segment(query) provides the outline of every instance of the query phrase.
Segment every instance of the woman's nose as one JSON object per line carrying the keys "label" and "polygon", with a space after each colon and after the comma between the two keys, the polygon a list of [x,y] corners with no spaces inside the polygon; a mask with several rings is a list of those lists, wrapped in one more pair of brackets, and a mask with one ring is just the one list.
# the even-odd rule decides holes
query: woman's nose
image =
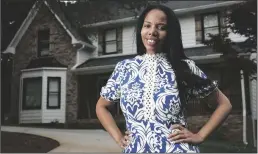
{"label": "woman's nose", "polygon": [[157,36],[157,32],[155,27],[153,27],[149,29],[149,33],[148,34],[152,36]]}

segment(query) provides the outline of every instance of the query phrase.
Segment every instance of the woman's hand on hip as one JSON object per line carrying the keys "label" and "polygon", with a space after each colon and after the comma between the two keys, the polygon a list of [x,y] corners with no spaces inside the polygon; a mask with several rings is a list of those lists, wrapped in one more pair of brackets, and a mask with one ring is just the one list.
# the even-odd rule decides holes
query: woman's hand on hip
{"label": "woman's hand on hip", "polygon": [[122,137],[118,143],[121,148],[123,149],[127,147],[129,145],[130,141],[130,132],[128,131],[126,131],[124,136]]}
{"label": "woman's hand on hip", "polygon": [[171,133],[168,137],[169,140],[170,138],[170,141],[174,141],[174,143],[178,143],[182,142],[186,143],[199,144],[203,142],[205,140],[197,133],[193,133],[186,128],[181,125],[177,124],[173,125],[172,126],[172,135]]}

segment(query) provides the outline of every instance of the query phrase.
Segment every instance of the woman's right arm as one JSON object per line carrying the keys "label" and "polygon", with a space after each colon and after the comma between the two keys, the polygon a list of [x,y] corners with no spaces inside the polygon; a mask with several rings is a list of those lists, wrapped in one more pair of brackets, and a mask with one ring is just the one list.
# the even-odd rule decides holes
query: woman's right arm
{"label": "woman's right arm", "polygon": [[124,137],[121,132],[111,114],[108,110],[107,107],[111,105],[111,103],[112,102],[108,101],[102,97],[100,97],[97,103],[96,108],[96,113],[98,118],[103,126],[107,131],[113,138],[120,147],[122,148],[126,146],[126,144],[124,140]]}

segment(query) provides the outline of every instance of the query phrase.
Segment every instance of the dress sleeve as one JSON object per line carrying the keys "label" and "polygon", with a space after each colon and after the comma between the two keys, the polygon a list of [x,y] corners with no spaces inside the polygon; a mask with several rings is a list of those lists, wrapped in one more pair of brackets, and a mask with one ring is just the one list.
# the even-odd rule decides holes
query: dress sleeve
{"label": "dress sleeve", "polygon": [[188,93],[190,97],[201,98],[203,98],[207,96],[217,89],[218,88],[218,84],[217,81],[210,80],[202,70],[197,66],[196,65],[194,61],[188,59],[184,61],[188,64],[188,65],[191,71],[191,73],[197,76],[198,76],[202,79],[205,79],[195,85],[195,86],[188,88]]}
{"label": "dress sleeve", "polygon": [[107,100],[111,102],[112,102],[116,101],[120,99],[120,93],[121,85],[120,87],[121,80],[123,76],[122,74],[124,69],[123,70],[123,66],[121,62],[118,62],[113,72],[109,78],[106,84],[106,85],[101,88],[100,96],[101,96]]}

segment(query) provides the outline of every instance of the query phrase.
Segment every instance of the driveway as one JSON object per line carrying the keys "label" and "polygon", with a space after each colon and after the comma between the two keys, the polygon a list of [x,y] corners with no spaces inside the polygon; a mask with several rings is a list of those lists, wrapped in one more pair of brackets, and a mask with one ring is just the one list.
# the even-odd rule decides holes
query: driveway
{"label": "driveway", "polygon": [[49,152],[121,152],[120,148],[119,147],[106,131],[100,129],[96,130],[68,129],[55,129],[39,128],[21,127],[5,126],[1,126],[1,131],[16,132],[38,135],[51,138],[52,139],[57,140],[60,144],[60,146],[56,148]]}

